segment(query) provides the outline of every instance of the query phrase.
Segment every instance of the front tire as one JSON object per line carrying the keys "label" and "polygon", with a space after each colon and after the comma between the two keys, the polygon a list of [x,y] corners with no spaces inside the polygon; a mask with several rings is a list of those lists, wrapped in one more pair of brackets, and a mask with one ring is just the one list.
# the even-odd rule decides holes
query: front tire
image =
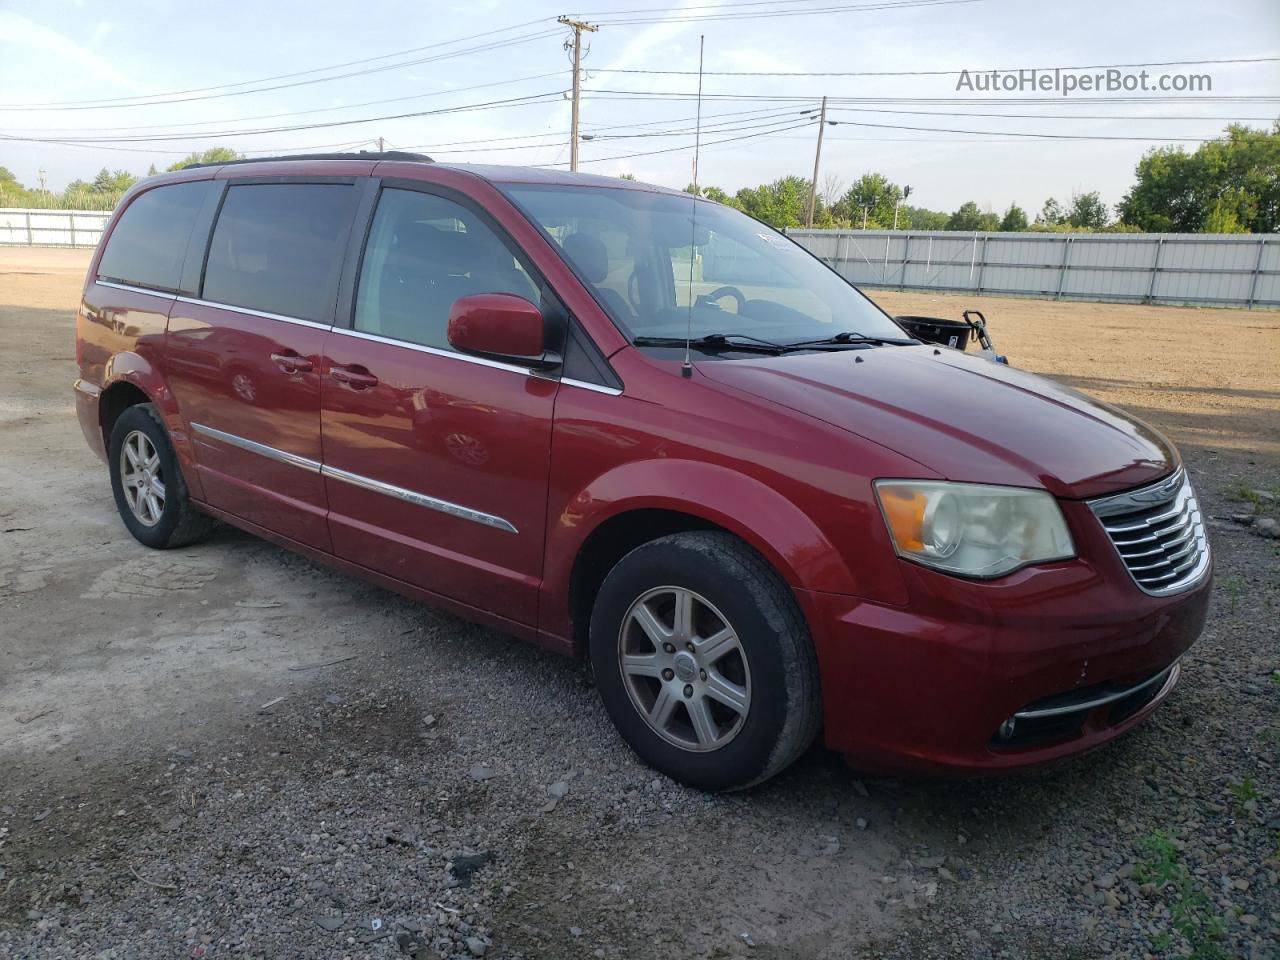
{"label": "front tire", "polygon": [[821,703],[817,665],[806,623],[791,591],[759,555],[739,539],[727,533],[699,531],[666,536],[630,551],[607,575],[597,597],[591,618],[590,646],[597,684],[611,720],[636,753],[650,765],[689,786],[715,791],[741,789],[771,778],[795,760],[811,743],[820,725]]}
{"label": "front tire", "polygon": [[153,404],[145,403],[127,407],[114,424],[108,446],[111,484],[116,504],[123,522],[135,539],[151,548],[164,549],[188,545],[203,536],[213,524],[212,519],[196,510],[190,499],[175,453]]}

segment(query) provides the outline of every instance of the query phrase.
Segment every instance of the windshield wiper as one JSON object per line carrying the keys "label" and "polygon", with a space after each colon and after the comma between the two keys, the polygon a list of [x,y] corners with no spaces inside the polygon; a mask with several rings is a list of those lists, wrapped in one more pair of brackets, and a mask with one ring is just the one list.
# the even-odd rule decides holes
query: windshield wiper
{"label": "windshield wiper", "polygon": [[919,341],[908,338],[903,338],[868,336],[852,331],[845,331],[826,338],[785,343],[786,348],[797,348],[815,346],[868,343],[895,345],[917,345]]}
{"label": "windshield wiper", "polygon": [[[774,355],[783,353],[790,349],[792,345],[779,343],[744,334],[726,333],[714,333],[693,338],[687,342],[693,347],[700,348],[714,348],[764,353]],[[684,338],[668,337],[638,336],[633,339],[634,344],[640,346],[683,346],[686,342]]]}

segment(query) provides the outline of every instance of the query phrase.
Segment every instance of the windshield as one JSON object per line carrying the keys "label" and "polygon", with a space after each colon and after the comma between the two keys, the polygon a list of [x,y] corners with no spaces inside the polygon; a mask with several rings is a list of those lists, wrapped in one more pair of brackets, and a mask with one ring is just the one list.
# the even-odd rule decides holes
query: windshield
{"label": "windshield", "polygon": [[729,207],[688,197],[633,189],[507,184],[504,191],[561,246],[562,254],[624,332],[633,339],[684,339],[688,329],[693,339],[729,335],[778,343],[828,339],[840,334],[902,339],[904,332],[852,286],[785,236]]}

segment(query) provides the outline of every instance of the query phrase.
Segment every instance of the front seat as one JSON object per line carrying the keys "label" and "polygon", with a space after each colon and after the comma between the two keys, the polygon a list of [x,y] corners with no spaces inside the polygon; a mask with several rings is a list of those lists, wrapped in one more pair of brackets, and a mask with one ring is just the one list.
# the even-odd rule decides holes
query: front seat
{"label": "front seat", "polygon": [[634,313],[621,295],[614,289],[600,285],[607,279],[609,271],[609,261],[607,249],[603,241],[597,235],[588,233],[575,233],[565,238],[562,245],[565,255],[589,283],[610,314],[621,320],[634,320]]}

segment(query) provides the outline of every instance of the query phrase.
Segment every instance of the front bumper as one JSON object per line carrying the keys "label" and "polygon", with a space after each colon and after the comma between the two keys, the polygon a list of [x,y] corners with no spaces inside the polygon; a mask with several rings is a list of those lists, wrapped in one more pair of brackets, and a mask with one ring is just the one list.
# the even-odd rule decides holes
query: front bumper
{"label": "front bumper", "polygon": [[[1153,597],[1139,589],[1083,503],[1063,504],[1081,554],[1077,559],[1025,569],[991,582],[965,581],[898,560],[910,599],[904,607],[809,591],[801,597],[812,629],[822,675],[826,743],[867,771],[950,774],[1007,770],[1044,763],[1094,748],[1139,723],[1159,705],[1177,683],[1177,661],[1200,634],[1207,613],[1212,577],[1211,567],[1192,588],[1171,597]],[[1021,712],[1011,728],[1001,726]]]}

